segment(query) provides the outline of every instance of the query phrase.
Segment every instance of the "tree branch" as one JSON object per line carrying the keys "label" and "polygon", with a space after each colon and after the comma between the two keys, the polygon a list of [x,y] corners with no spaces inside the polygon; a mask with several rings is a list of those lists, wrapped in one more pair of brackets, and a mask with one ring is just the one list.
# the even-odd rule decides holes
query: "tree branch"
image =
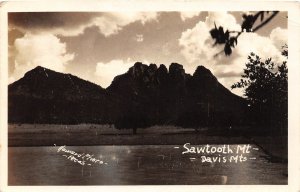
{"label": "tree branch", "polygon": [[216,58],[216,57],[224,52],[224,50],[219,51],[221,52],[216,53],[213,57]]}
{"label": "tree branch", "polygon": [[[274,11],[273,14],[260,24],[251,31],[254,32],[258,30],[272,20],[279,12],[280,11]],[[231,33],[239,33],[235,36],[236,40],[243,32],[244,34],[244,31],[239,32],[237,31],[228,31]],[[263,11],[261,11],[259,12],[254,15],[255,21],[256,21],[258,17],[262,14],[263,14]],[[214,55],[214,57],[216,57],[225,51],[223,50],[219,52]]]}
{"label": "tree branch", "polygon": [[259,29],[265,25],[273,19],[279,12],[280,11],[274,11],[272,15],[267,19],[264,21],[259,25],[255,28],[254,27],[253,32],[257,31]]}

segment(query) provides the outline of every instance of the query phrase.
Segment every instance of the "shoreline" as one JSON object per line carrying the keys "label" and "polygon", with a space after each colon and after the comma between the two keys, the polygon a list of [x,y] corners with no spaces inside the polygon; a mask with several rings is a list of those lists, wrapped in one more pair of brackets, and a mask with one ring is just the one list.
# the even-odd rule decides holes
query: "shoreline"
{"label": "shoreline", "polygon": [[94,135],[78,133],[71,133],[59,135],[46,133],[9,133],[8,136],[8,147],[27,146],[53,146],[54,144],[58,145],[77,146],[84,146],[107,145],[182,145],[186,143],[192,143],[193,145],[210,144],[245,144],[250,143],[248,139],[240,136],[238,137],[211,136],[209,136],[200,133],[196,134],[180,134],[164,135],[158,134],[144,135],[146,134],[128,135],[123,134],[115,135]]}

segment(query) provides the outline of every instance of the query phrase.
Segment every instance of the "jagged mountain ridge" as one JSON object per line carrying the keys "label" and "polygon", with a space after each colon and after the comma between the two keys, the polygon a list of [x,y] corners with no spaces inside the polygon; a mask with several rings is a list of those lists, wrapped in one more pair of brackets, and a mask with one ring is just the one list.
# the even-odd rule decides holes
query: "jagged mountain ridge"
{"label": "jagged mountain ridge", "polygon": [[241,121],[245,106],[245,100],[240,97],[235,95],[218,82],[216,77],[207,69],[203,66],[199,66],[193,75],[186,74],[182,65],[175,63],[170,64],[169,71],[163,64],[158,67],[154,64],[147,65],[137,62],[129,69],[127,73],[115,77],[111,84],[107,89],[108,91],[117,94],[122,95],[127,99],[124,105],[120,124],[124,125],[128,122],[128,127],[132,126],[128,119],[135,117],[137,121],[144,122],[145,126],[153,123],[160,124],[169,123],[184,126],[193,126],[213,124],[213,123],[224,124],[238,123]]}
{"label": "jagged mountain ridge", "polygon": [[[217,81],[216,77],[207,69],[203,66],[199,66],[193,75],[186,74],[182,65],[173,62],[168,69],[162,64],[158,67],[154,64],[147,65],[137,62],[124,74],[116,76],[109,87],[105,90],[100,86],[84,80],[70,74],[63,74],[42,67],[38,67],[26,73],[23,78],[9,85],[9,122],[38,123],[112,123],[121,128],[129,128],[133,126],[139,127],[148,126],[155,124],[172,124],[184,126],[196,126],[212,124],[219,121],[219,124],[238,122],[244,109],[244,99],[233,94]],[[227,118],[229,121],[225,122]]]}

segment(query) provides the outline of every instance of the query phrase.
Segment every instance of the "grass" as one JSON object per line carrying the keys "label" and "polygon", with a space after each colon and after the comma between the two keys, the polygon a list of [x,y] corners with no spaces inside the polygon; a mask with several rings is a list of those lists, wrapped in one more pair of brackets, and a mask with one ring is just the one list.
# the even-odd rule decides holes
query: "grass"
{"label": "grass", "polygon": [[216,132],[217,131],[211,132],[206,128],[202,128],[197,130],[190,128],[184,128],[173,126],[154,126],[143,129],[137,129],[137,135],[132,134],[132,129],[127,129],[119,130],[110,125],[81,124],[77,125],[64,125],[42,124],[9,124],[8,129],[8,144],[10,147],[19,146],[45,146],[62,145],[73,146],[106,145],[182,145],[186,143],[190,143],[194,145],[207,144],[255,144],[262,148],[265,152],[267,154],[276,159],[287,160],[287,136],[245,136],[232,132],[232,134],[224,133],[224,131]]}

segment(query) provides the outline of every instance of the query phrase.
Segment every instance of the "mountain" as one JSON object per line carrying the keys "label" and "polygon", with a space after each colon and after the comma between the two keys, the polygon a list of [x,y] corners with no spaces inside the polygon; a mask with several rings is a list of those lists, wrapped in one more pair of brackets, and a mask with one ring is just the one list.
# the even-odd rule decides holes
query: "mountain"
{"label": "mountain", "polygon": [[108,106],[113,103],[109,93],[101,87],[97,85],[79,78],[70,74],[63,74],[39,66],[34,69],[26,73],[24,77],[8,86],[9,104],[9,122],[36,123],[82,123],[87,122],[100,123],[108,121],[109,117],[106,116]]}
{"label": "mountain", "polygon": [[236,124],[242,124],[246,103],[244,99],[233,94],[221,84],[217,80],[209,70],[202,66],[198,67],[193,75],[186,74],[182,65],[173,62],[168,69],[162,64],[158,67],[154,64],[147,65],[137,62],[129,69],[127,73],[115,77],[111,84],[107,89],[109,92],[120,95],[123,95],[126,101],[123,104],[121,115],[116,121],[116,125],[122,127],[130,127],[134,126],[141,127],[145,127],[155,124],[172,124],[189,127],[206,126],[220,126]]}
{"label": "mountain", "polygon": [[65,74],[59,73],[39,66],[28,72],[24,76],[24,77],[9,86],[8,88],[12,90],[14,95],[29,95],[35,98],[51,99],[55,98],[59,98],[63,97],[68,100],[72,100],[88,98],[95,98],[93,99],[101,98],[106,93],[104,89],[97,85],[79,78],[70,74]]}
{"label": "mountain", "polygon": [[110,123],[114,124],[119,128],[123,128],[146,127],[151,125],[170,124],[188,127],[211,126],[224,126],[243,123],[244,112],[246,108],[246,104],[244,99],[233,94],[227,89],[219,83],[217,79],[209,70],[202,66],[198,67],[193,75],[187,74],[182,65],[173,62],[168,68],[162,64],[158,67],[154,64],[146,65],[140,62],[136,62],[127,72],[114,78],[110,86],[106,89],[72,75],[59,73],[42,67],[38,67],[26,73],[23,78],[9,85],[8,89],[9,99],[9,122],[32,123],[62,123],[66,124],[81,123]]}

